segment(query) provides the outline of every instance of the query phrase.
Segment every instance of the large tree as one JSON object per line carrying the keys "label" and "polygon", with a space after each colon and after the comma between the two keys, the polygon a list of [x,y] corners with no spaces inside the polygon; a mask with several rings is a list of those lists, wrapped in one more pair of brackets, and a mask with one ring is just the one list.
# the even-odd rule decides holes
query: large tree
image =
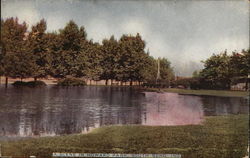
{"label": "large tree", "polygon": [[141,72],[145,65],[145,60],[146,54],[144,50],[145,46],[145,41],[143,41],[141,37],[138,33],[136,34],[138,35],[134,36],[123,35],[119,41],[119,43],[121,50],[121,56],[119,60],[119,71],[117,75],[117,79],[123,81],[130,81],[130,85],[132,85],[132,82],[135,81],[141,81],[142,79],[142,74]]}
{"label": "large tree", "polygon": [[1,34],[2,54],[3,58],[2,60],[4,72],[5,77],[11,77],[16,78],[18,77],[22,79],[22,78],[29,77],[31,76],[33,71],[34,71],[34,61],[31,56],[28,52],[26,48],[26,42],[27,42],[25,33],[27,33],[27,26],[25,22],[23,23],[19,23],[18,18],[8,18],[4,20],[1,20]]}
{"label": "large tree", "polygon": [[[101,79],[102,79],[106,80],[106,84],[107,86],[107,82],[110,78],[111,79],[112,82],[113,80],[116,79],[116,75],[119,70],[118,71],[119,64],[120,54],[120,48],[118,42],[114,37],[113,35],[110,39],[105,39],[102,41],[102,45],[101,49],[102,53],[102,58],[100,63],[102,67],[103,71],[102,76],[101,74]],[[112,83],[111,81],[111,85]]]}
{"label": "large tree", "polygon": [[70,21],[64,28],[59,31],[60,32],[58,36],[58,37],[54,36],[54,38],[60,38],[58,42],[57,40],[57,44],[59,45],[59,49],[56,51],[54,51],[52,57],[53,57],[55,61],[52,61],[53,70],[53,76],[56,77],[67,77],[65,76],[81,77],[85,75],[84,72],[86,61],[85,44],[86,46],[86,33],[84,27],[80,27],[79,29],[78,25],[74,22]]}
{"label": "large tree", "polygon": [[200,75],[204,84],[208,87],[206,88],[219,89],[228,89],[230,88],[231,78],[233,75],[230,70],[231,70],[230,65],[230,57],[228,56],[226,50],[225,52],[217,55],[214,54],[204,62],[204,68],[200,73]]}
{"label": "large tree", "polygon": [[230,57],[230,64],[231,72],[234,78],[235,77],[247,77],[250,72],[250,50],[243,50],[240,52],[233,52],[231,56]]}
{"label": "large tree", "polygon": [[40,22],[33,26],[32,27],[31,31],[29,34],[27,42],[27,48],[29,52],[32,55],[35,62],[35,71],[34,71],[32,76],[36,79],[35,80],[40,77],[44,77],[48,75],[49,69],[50,63],[49,65],[50,60],[50,56],[48,52],[48,43],[45,32],[47,27],[46,23],[44,19],[43,18]]}
{"label": "large tree", "polygon": [[101,74],[103,73],[103,69],[101,65],[102,59],[103,55],[102,57],[101,45],[98,43],[94,43],[91,41],[89,41],[88,44],[86,51],[85,50],[86,56],[86,60],[85,62],[86,66],[84,72],[86,78],[90,80],[90,84],[91,84],[91,80],[97,81],[101,79]]}

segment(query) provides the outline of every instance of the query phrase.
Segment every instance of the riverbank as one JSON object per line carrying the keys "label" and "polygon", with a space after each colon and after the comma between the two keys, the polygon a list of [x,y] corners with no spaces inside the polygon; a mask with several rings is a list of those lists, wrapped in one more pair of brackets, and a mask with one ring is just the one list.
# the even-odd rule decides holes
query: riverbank
{"label": "riverbank", "polygon": [[37,138],[7,142],[0,142],[2,145],[2,155],[20,156],[23,155],[35,155],[39,158],[49,158],[53,152],[60,152],[91,153],[171,153],[182,154],[182,158],[198,158],[196,157],[210,158],[214,157],[241,158],[246,155],[248,143],[248,115],[231,115],[229,116],[219,116],[207,117],[203,125],[171,126],[121,126],[111,126],[95,129],[91,132],[87,134],[79,134],[63,136]]}
{"label": "riverbank", "polygon": [[185,89],[169,88],[165,88],[161,89],[157,88],[143,88],[140,90],[145,91],[162,92],[167,92],[183,94],[196,95],[216,96],[231,97],[245,97],[249,96],[249,92],[247,91],[241,91],[223,90],[197,90]]}

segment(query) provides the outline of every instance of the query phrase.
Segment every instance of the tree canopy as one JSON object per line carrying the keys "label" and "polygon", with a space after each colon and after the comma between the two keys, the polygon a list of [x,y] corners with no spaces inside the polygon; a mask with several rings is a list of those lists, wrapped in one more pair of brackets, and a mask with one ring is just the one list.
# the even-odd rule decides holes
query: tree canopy
{"label": "tree canopy", "polygon": [[[56,78],[64,78],[68,76],[75,77],[81,77],[92,80],[115,80],[125,82],[129,81],[132,85],[132,81],[145,82],[155,82],[157,71],[157,60],[150,56],[149,52],[145,52],[146,41],[144,41],[138,32],[135,36],[131,35],[122,35],[120,39],[117,39],[113,36],[107,39],[103,39],[102,43],[97,43],[87,39],[87,34],[83,26],[79,26],[72,20],[68,22],[64,28],[59,30],[56,32],[47,32],[47,22],[43,19],[36,24],[32,26],[30,31],[28,31],[28,27],[25,22],[23,23],[19,23],[18,18],[8,18],[6,19],[1,19],[1,43],[0,66],[0,74],[5,75],[7,77],[21,78],[32,77],[36,79],[50,75]],[[161,77],[164,82],[173,79],[173,71],[168,60],[165,58],[160,59],[161,64]]]}

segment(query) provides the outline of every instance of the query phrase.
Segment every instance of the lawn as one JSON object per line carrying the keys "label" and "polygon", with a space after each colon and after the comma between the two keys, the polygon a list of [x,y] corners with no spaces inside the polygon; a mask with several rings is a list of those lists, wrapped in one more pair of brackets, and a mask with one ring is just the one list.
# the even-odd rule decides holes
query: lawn
{"label": "lawn", "polygon": [[160,91],[176,93],[182,94],[199,95],[204,95],[215,96],[232,97],[245,97],[249,96],[249,92],[247,91],[240,91],[224,90],[197,90],[185,89],[169,88],[157,89],[159,88],[146,88],[141,90],[148,91],[156,91],[156,92]]}
{"label": "lawn", "polygon": [[52,152],[101,153],[159,153],[182,154],[182,158],[241,158],[246,155],[248,143],[248,115],[231,115],[229,116],[219,116],[207,117],[202,125],[170,126],[143,126],[139,125],[121,126],[109,126],[96,129],[87,134],[80,134],[52,137],[34,138],[23,140],[7,142],[1,142],[2,146],[2,155],[22,156],[35,155],[41,158],[47,158],[51,156]]}

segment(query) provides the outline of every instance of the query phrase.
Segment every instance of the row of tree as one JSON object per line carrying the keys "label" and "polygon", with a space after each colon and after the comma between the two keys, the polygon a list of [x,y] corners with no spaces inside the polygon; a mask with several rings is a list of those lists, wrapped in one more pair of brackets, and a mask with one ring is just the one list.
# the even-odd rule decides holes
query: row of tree
{"label": "row of tree", "polygon": [[145,42],[138,33],[136,36],[128,35],[124,35],[118,40],[112,36],[108,39],[104,39],[101,44],[87,39],[87,35],[84,26],[79,27],[74,21],[69,21],[63,29],[61,29],[57,32],[47,32],[46,20],[42,20],[32,27],[30,31],[28,31],[28,27],[26,23],[19,23],[18,18],[8,18],[6,19],[1,19],[1,41],[0,64],[0,76],[3,75],[7,77],[18,78],[25,78],[32,77],[35,79],[50,76],[57,78],[64,78],[68,76],[77,77],[83,77],[87,79],[96,81],[101,80],[116,80],[124,82],[128,81],[132,83],[133,81],[144,82],[155,82],[157,74],[157,62],[160,62],[161,71],[160,82],[167,83],[174,78],[173,71],[169,61],[164,58],[155,59],[149,55],[149,52],[145,52]]}
{"label": "row of tree", "polygon": [[209,58],[207,60],[203,61],[204,65],[204,68],[200,71],[195,71],[193,74],[193,78],[191,84],[191,88],[212,89],[230,89],[230,86],[237,83],[237,82],[246,83],[246,87],[245,87],[247,90],[249,79],[248,75],[250,75],[250,49],[247,50],[243,50],[240,52],[233,51],[231,55],[228,55],[227,51],[224,52],[219,54],[214,54]]}

